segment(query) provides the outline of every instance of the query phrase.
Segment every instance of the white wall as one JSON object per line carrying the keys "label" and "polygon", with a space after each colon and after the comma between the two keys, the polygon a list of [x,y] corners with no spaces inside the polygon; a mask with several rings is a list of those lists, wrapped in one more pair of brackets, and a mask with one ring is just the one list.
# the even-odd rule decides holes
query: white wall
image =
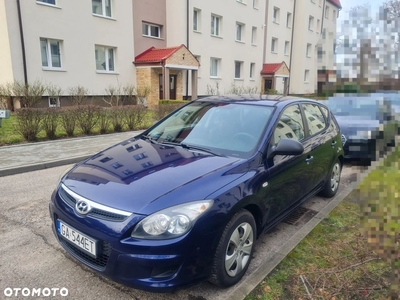
{"label": "white wall", "polygon": [[[99,17],[92,15],[92,5],[90,0],[76,1],[56,0],[57,6],[44,5],[34,1],[21,1],[21,8],[25,41],[28,77],[28,81],[32,82],[36,80],[60,86],[64,91],[64,95],[68,94],[67,88],[78,85],[86,87],[92,95],[105,94],[104,89],[110,85],[135,83],[135,71],[132,63],[134,55],[133,40],[132,1],[113,1],[113,19]],[[43,70],[41,62],[40,37],[52,39],[62,40],[62,71]],[[96,72],[95,59],[95,44],[103,45],[117,48],[116,53],[115,74],[100,74]],[[22,58],[20,54],[20,46],[14,42],[10,42],[12,54],[16,57],[13,61],[14,77],[19,80],[23,80],[23,73],[17,70],[22,63]],[[16,22],[9,22],[9,32],[17,33]],[[6,5],[13,5],[14,1],[8,1]],[[12,19],[17,20],[16,16],[13,11]],[[14,34],[18,39],[20,34]]]}

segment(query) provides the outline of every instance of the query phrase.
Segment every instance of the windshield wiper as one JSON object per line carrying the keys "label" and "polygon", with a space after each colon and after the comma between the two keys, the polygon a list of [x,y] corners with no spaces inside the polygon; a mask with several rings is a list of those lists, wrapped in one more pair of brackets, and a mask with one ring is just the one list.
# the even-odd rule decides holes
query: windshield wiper
{"label": "windshield wiper", "polygon": [[191,145],[183,143],[178,144],[183,148],[190,150],[198,150],[211,154],[215,156],[225,156],[223,155],[215,152],[207,148],[201,147],[202,146]]}
{"label": "windshield wiper", "polygon": [[142,135],[141,137],[142,139],[150,141],[152,144],[161,144],[159,143],[151,137],[148,135]]}

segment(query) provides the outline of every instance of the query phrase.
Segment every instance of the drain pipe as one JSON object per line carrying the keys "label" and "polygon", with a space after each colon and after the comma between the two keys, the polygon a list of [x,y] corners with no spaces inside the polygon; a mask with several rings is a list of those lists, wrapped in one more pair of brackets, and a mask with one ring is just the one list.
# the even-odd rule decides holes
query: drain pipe
{"label": "drain pipe", "polygon": [[287,94],[290,94],[290,85],[292,73],[292,67],[291,69],[292,63],[292,62],[293,44],[294,32],[295,14],[296,6],[296,0],[294,0],[293,11],[292,27],[291,38],[291,46],[290,53],[289,70],[290,74],[289,76],[287,88]]}
{"label": "drain pipe", "polygon": [[17,4],[18,16],[19,26],[21,42],[21,46],[23,63],[24,77],[24,82],[26,86],[28,84],[27,71],[26,57],[25,48],[24,38],[22,22],[21,8],[20,4],[20,0],[17,0]]}
{"label": "drain pipe", "polygon": [[[189,51],[189,0],[186,1],[187,6],[186,17],[186,35],[187,33],[186,40],[186,46]],[[186,100],[188,100],[188,88],[189,74],[189,70],[186,70]]]}

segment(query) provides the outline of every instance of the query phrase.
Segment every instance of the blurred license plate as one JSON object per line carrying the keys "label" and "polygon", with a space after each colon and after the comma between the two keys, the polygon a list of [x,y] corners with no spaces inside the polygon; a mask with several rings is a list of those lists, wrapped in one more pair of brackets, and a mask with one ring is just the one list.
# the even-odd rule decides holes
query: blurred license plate
{"label": "blurred license plate", "polygon": [[90,238],[79,231],[75,229],[63,222],[59,220],[57,220],[57,230],[60,235],[77,246],[81,249],[88,253],[92,256],[96,257],[96,241]]}

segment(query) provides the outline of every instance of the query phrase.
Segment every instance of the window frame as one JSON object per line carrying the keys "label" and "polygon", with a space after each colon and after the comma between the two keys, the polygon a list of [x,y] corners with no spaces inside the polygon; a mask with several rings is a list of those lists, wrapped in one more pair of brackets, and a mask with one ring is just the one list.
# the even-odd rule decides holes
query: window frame
{"label": "window frame", "polygon": [[243,44],[244,40],[245,24],[244,24],[240,22],[236,22],[236,26],[235,39],[236,42],[242,42]]}
{"label": "window frame", "polygon": [[314,23],[314,16],[311,16],[310,14],[309,19],[308,30],[311,31],[313,31]]}
{"label": "window frame", "polygon": [[255,71],[255,64],[256,63],[252,62],[250,64],[250,75],[249,73],[250,77],[249,76],[250,80],[254,80],[255,78],[254,79]]}
{"label": "window frame", "polygon": [[253,7],[254,9],[258,9],[259,4],[258,1],[260,0],[253,0],[252,3],[253,3]]}
{"label": "window frame", "polygon": [[[116,70],[116,47],[101,45],[96,44],[95,47],[95,52],[96,72],[99,73],[110,73],[114,74],[117,73]],[[106,69],[98,69],[98,65],[97,62],[98,60],[96,51],[98,51],[98,48],[104,48],[104,61],[101,65],[105,64],[106,65],[102,67]],[[110,70],[110,65],[109,50],[113,50],[112,60],[113,70]]]}
{"label": "window frame", "polygon": [[[61,70],[63,69],[62,48],[62,40],[52,39],[40,37],[40,45],[41,53],[42,69],[45,70]],[[53,58],[52,60],[53,54],[51,44],[51,42],[56,42],[58,43],[59,61],[60,66],[59,67],[55,66],[53,66]],[[44,66],[43,64],[42,41],[46,41],[46,54],[47,66]]]}
{"label": "window frame", "polygon": [[[39,4],[49,6],[56,7],[57,5],[57,0],[36,0],[36,3]],[[52,1],[55,3],[50,3],[46,1]]]}
{"label": "window frame", "polygon": [[272,37],[271,42],[271,53],[278,53],[278,38]]}
{"label": "window frame", "polygon": [[[234,79],[237,80],[242,80],[243,78],[243,61],[236,61],[235,59],[234,64]],[[237,76],[238,75],[240,76]]]}
{"label": "window frame", "polygon": [[[105,18],[113,18],[114,9],[113,8],[113,0],[98,0],[101,1],[101,6],[102,12],[101,14],[93,12],[93,1],[97,1],[96,0],[92,0],[92,14],[95,16],[97,16]],[[107,15],[106,2],[107,1],[109,1],[110,5],[109,4],[110,10],[110,15]]]}
{"label": "window frame", "polygon": [[284,55],[287,56],[289,56],[290,52],[290,41],[285,41],[284,51]]}
{"label": "window frame", "polygon": [[201,9],[195,8],[193,8],[193,31],[197,32],[201,32]]}
{"label": "window frame", "polygon": [[327,4],[325,7],[325,18],[328,19],[329,19],[329,12],[330,14],[329,10],[329,6]]}
{"label": "window frame", "polygon": [[286,22],[286,26],[287,28],[291,28],[292,24],[292,13],[288,12],[287,13]]}
{"label": "window frame", "polygon": [[273,11],[273,23],[278,24],[280,23],[280,8],[274,6]]}
{"label": "window frame", "polygon": [[[151,38],[160,39],[161,39],[161,26],[159,25],[146,22],[142,22],[142,36]],[[158,36],[152,35],[152,27],[157,28],[158,30]],[[145,26],[147,26],[147,32],[145,35],[144,30]]]}
{"label": "window frame", "polygon": [[251,44],[255,46],[256,44],[257,46],[257,27],[253,26],[252,25],[251,38]]}
{"label": "window frame", "polygon": [[[211,36],[216,37],[221,37],[221,29],[222,17],[215,14],[211,14]],[[217,21],[216,24],[213,22]]]}
{"label": "window frame", "polygon": [[307,58],[311,58],[312,45],[311,43],[307,43],[306,46],[306,56]]}
{"label": "window frame", "polygon": [[[220,78],[220,73],[221,59],[219,58],[214,57],[210,57],[210,78]],[[215,76],[212,72],[213,70],[213,61],[216,62],[216,72]]]}
{"label": "window frame", "polygon": [[[50,96],[49,95],[48,100],[49,107],[53,108],[54,107],[61,107],[60,102],[60,98],[58,97]],[[51,104],[51,100],[56,100],[56,104]]]}
{"label": "window frame", "polygon": [[309,83],[310,70],[309,69],[305,69],[304,74],[304,83]]}

